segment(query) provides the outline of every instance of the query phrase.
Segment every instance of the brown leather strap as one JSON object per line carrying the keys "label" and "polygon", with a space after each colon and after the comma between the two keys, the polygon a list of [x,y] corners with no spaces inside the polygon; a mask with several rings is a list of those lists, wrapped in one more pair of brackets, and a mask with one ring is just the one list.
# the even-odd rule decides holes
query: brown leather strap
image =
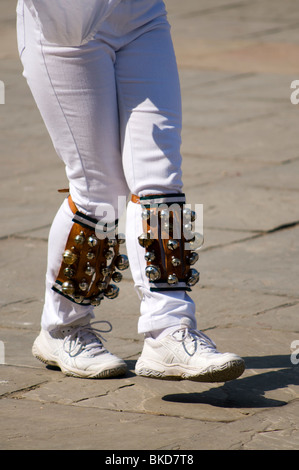
{"label": "brown leather strap", "polygon": [[132,202],[138,204],[140,204],[140,197],[134,194],[132,194],[131,199]]}
{"label": "brown leather strap", "polygon": [[64,193],[69,192],[69,188],[64,188],[56,190],[61,193]]}
{"label": "brown leather strap", "polygon": [[[134,194],[132,194],[131,199],[132,202],[135,203],[139,204],[141,203],[140,198],[140,197]],[[157,194],[149,194],[151,195],[146,195],[147,198],[154,196],[157,196]],[[160,196],[163,197],[162,193]]]}
{"label": "brown leather strap", "polygon": [[[74,215],[75,214],[78,210],[76,206],[71,197],[71,195],[68,196],[68,200],[69,206],[70,208]],[[69,189],[68,188],[64,188],[62,189],[58,189],[58,192],[63,193],[69,193]]]}
{"label": "brown leather strap", "polygon": [[78,210],[76,206],[71,197],[71,195],[68,196],[68,200],[69,206],[70,208],[73,213],[73,214],[77,214],[76,213]]}

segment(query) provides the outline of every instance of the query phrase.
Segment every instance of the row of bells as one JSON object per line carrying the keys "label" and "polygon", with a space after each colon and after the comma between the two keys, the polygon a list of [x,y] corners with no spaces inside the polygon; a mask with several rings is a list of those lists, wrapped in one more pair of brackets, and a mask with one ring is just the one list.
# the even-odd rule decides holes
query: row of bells
{"label": "row of bells", "polygon": [[[183,216],[183,224],[184,232],[189,234],[188,240],[189,246],[192,250],[195,250],[201,247],[203,243],[203,239],[202,235],[196,232],[192,234],[192,222],[194,222],[196,218],[196,213],[188,208],[184,208],[182,212]],[[139,244],[146,249],[145,258],[148,263],[152,263],[156,258],[155,252],[149,250],[154,241],[151,235],[150,231],[142,233],[138,238]],[[154,282],[161,279],[161,271],[158,265],[149,264],[145,270],[146,275],[150,281]],[[166,229],[171,228],[170,215],[170,211],[166,208],[158,212],[162,223],[162,228]],[[196,284],[199,280],[200,275],[198,271],[193,268],[191,268],[188,273],[186,283],[190,287]],[[180,247],[180,241],[173,239],[168,239],[166,245],[170,252],[174,252]],[[191,266],[197,262],[199,257],[195,251],[190,251],[189,255],[187,257],[187,263]],[[142,219],[150,222],[151,216],[155,213],[154,209],[148,209],[144,208],[142,211]],[[172,273],[167,276],[167,284],[172,285],[178,284],[179,280],[176,274]],[[174,254],[171,258],[171,262],[172,266],[177,267],[181,265],[181,259]]]}
{"label": "row of bells", "polygon": [[[110,299],[115,299],[119,294],[119,288],[113,284],[109,284],[104,292],[100,292],[96,295],[90,298],[90,303],[94,306],[98,306],[102,300],[103,300],[104,296]],[[80,294],[76,293],[76,289],[74,283],[71,281],[65,281],[62,285],[62,292],[67,295],[73,298],[76,303],[81,303],[85,298],[85,296]]]}
{"label": "row of bells", "polygon": [[[84,278],[78,283],[79,295],[77,291],[76,284],[71,280],[75,275],[75,271],[72,266],[78,259],[78,255],[72,250],[64,250],[63,257],[63,262],[68,265],[64,270],[64,275],[69,280],[62,283],[62,292],[67,295],[72,297],[76,302],[81,303],[85,298],[84,293],[88,291],[90,287],[90,282]],[[119,288],[113,284],[106,285],[108,284],[104,280],[107,276],[111,275],[111,280],[117,283],[122,280],[122,274],[116,271],[111,273],[111,268],[107,266],[101,269],[103,280],[98,283],[97,287],[99,291],[98,295],[90,299],[92,305],[99,305],[104,296],[108,298],[113,299],[117,297],[119,293]],[[106,260],[111,260],[114,256],[114,252],[110,249],[118,244],[124,243],[124,237],[118,240],[114,239],[107,239],[107,244],[109,248],[104,255]],[[127,269],[129,266],[129,262],[127,256],[120,253],[116,258],[115,263],[115,267],[121,271]],[[86,242],[83,230],[81,233],[75,236],[74,243],[77,245],[82,245]],[[88,245],[92,248],[96,246],[100,241],[96,236],[92,235],[87,238]],[[90,265],[88,260],[85,269],[86,276],[91,277],[95,274],[96,268]],[[93,251],[89,251],[86,255],[87,259],[91,260],[95,258],[95,254]]]}
{"label": "row of bells", "polygon": [[[161,228],[166,231],[173,229],[174,223],[174,219],[172,215],[172,211],[167,208],[161,210],[157,212],[153,209],[148,209],[144,208],[142,211],[142,219],[148,221],[149,224],[155,224],[155,219],[158,215],[161,221]],[[190,234],[192,230],[192,224],[196,219],[196,212],[188,208],[184,208],[182,212],[183,218],[183,226],[184,234]]]}
{"label": "row of bells", "polygon": [[[108,260],[112,259],[114,255],[112,248],[116,246],[117,244],[121,244],[125,242],[124,238],[120,238],[118,239],[107,239],[107,244],[109,248],[105,253],[105,258]],[[63,260],[66,264],[71,265],[75,263],[78,259],[78,255],[74,251],[70,250],[66,250],[63,255]],[[92,235],[87,238],[87,243],[91,249],[96,247],[101,241],[94,235]],[[74,239],[74,244],[78,246],[83,245],[86,241],[83,230],[80,234],[76,235]],[[86,255],[88,260],[91,260],[95,258],[95,253],[91,250]]]}
{"label": "row of bells", "polygon": [[[188,208],[184,208],[182,212],[184,222],[194,222],[196,219],[196,212]],[[163,208],[162,210],[158,211],[158,214],[162,220],[165,220],[170,218],[172,211],[167,208]],[[142,219],[145,220],[149,220],[152,214],[156,214],[155,209],[149,209],[143,208],[142,213]]]}
{"label": "row of bells", "polygon": [[[66,277],[71,278],[74,276],[75,272],[71,266],[76,262],[78,258],[77,254],[70,250],[65,250],[63,254],[63,259],[64,263],[68,265],[65,269],[65,273]],[[129,264],[128,259],[126,255],[121,255],[121,254],[117,256],[115,262],[115,266],[120,270],[124,270],[128,268]],[[95,268],[87,261],[85,271],[86,275],[91,276],[95,273]],[[103,268],[102,274],[106,275],[110,272],[108,268]],[[113,256],[108,258],[105,256],[106,259],[112,259]],[[92,259],[90,258],[86,257],[89,259]]]}
{"label": "row of bells", "polygon": [[[190,239],[184,241],[189,245],[189,246],[191,250],[198,250],[203,244],[203,235],[197,232],[195,232],[191,234]],[[153,243],[156,240],[152,236],[150,231],[142,233],[138,238],[139,245],[145,248],[149,248]],[[167,242],[167,247],[170,251],[174,251],[178,248],[180,244],[178,240],[173,239],[169,239]]]}
{"label": "row of bells", "polygon": [[[161,271],[159,267],[154,265],[148,265],[145,269],[146,276],[147,276],[149,280],[153,282],[157,281],[161,279]],[[198,281],[199,283],[200,276],[199,272],[195,269],[191,268],[188,273],[187,276],[186,283],[189,287],[194,286]],[[169,285],[173,285],[178,284],[179,280],[176,274],[169,274],[166,281]]]}

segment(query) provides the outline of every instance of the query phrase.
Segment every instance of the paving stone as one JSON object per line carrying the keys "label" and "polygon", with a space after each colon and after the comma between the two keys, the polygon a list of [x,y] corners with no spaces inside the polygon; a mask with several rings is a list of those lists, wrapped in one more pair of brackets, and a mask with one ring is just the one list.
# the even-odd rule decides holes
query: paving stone
{"label": "paving stone", "polygon": [[1,420],[0,445],[1,450],[33,449],[82,450],[101,449],[100,459],[108,450],[152,450],[184,452],[202,450],[297,450],[299,446],[298,396],[299,392],[298,269],[298,106],[290,102],[292,80],[299,79],[298,53],[299,49],[298,29],[299,9],[292,0],[188,0],[166,0],[180,73],[184,117],[182,139],[183,171],[188,203],[204,205],[204,243],[198,265],[202,280],[193,290],[198,326],[216,342],[219,350],[236,352],[244,358],[247,368],[239,380],[216,384],[162,381],[137,377],[133,371],[143,345],[143,337],[137,333],[139,302],[129,271],[125,273],[119,297],[95,310],[95,320],[110,320],[114,330],[106,336],[108,349],[127,360],[128,372],[125,377],[103,380],[82,380],[64,376],[59,369],[47,367],[31,356],[31,345],[39,331],[43,304],[48,232],[53,218],[64,197],[56,191],[67,186],[63,165],[57,156],[22,74],[22,67],[18,57],[15,30],[15,4],[9,0],[1,0],[0,80],[5,84],[5,104],[0,106],[1,215],[0,236],[0,411]]}
{"label": "paving stone", "polygon": [[298,270],[297,265],[293,261],[298,249],[298,233],[299,227],[279,231],[257,238],[226,246],[221,252],[216,249],[205,252],[201,257],[202,281],[204,285],[214,285],[234,287],[251,291],[257,291],[266,293],[292,297],[298,300]]}

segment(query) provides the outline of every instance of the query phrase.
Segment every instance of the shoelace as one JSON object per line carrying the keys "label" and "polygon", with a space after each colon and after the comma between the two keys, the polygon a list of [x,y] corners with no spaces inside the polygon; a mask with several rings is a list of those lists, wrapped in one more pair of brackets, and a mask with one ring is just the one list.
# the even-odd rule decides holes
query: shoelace
{"label": "shoelace", "polygon": [[[190,329],[186,326],[175,331],[172,335],[176,341],[182,342],[185,352],[189,355],[194,355],[198,348],[198,345],[203,350],[214,352],[216,351],[216,344],[206,335],[201,331]],[[190,340],[194,347],[192,352],[188,348],[187,350],[187,345],[188,341],[185,340]]]}
{"label": "shoelace", "polygon": [[195,330],[191,330],[190,332],[191,336],[193,336],[195,341],[196,340],[198,336],[200,344],[208,349],[212,349],[214,350],[216,349],[216,345],[206,334],[201,331]]}
{"label": "shoelace", "polygon": [[[63,345],[64,350],[72,357],[79,355],[83,351],[87,352],[94,355],[98,354],[104,351],[102,341],[106,341],[106,340],[101,333],[108,333],[112,331],[112,326],[110,322],[105,320],[101,321],[97,321],[90,323],[76,326],[72,327],[70,333],[65,337]],[[94,328],[93,325],[106,323],[109,328],[105,329]]]}

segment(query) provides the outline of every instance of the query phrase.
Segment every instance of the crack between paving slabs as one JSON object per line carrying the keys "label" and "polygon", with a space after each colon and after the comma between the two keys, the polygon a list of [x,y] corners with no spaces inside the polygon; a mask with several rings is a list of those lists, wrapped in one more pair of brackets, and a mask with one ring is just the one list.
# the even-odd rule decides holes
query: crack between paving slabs
{"label": "crack between paving slabs", "polygon": [[[223,247],[241,243],[263,237],[275,233],[286,230],[291,229],[299,225],[299,221],[294,221],[292,222],[285,223],[271,229],[258,231],[252,230],[253,235],[238,240],[234,240],[227,243],[219,244],[208,247],[202,249],[202,251],[208,251],[219,248]],[[243,232],[243,230],[239,230],[228,228],[223,229],[223,228],[212,227],[208,227],[209,229],[220,230],[224,231]]]}
{"label": "crack between paving slabs", "polygon": [[[128,384],[122,385],[112,390],[109,390],[104,393],[98,395],[85,397],[79,399],[72,402],[72,404],[75,404],[88,400],[103,397],[107,396],[111,393],[113,393],[121,389],[134,386],[136,384],[130,383],[132,384]],[[118,410],[121,411],[123,410]]]}

